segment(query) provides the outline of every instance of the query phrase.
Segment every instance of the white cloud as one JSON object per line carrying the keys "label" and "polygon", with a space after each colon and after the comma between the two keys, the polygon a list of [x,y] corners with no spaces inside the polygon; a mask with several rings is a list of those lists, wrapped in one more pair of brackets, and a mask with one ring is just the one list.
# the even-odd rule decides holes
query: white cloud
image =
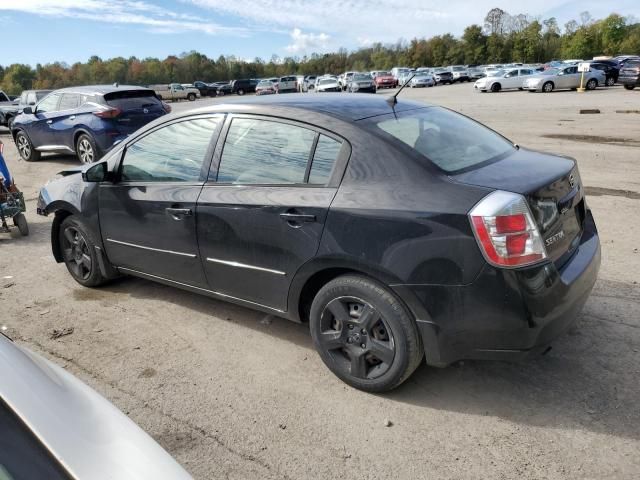
{"label": "white cloud", "polygon": [[211,35],[225,34],[248,35],[247,29],[243,28],[225,26],[190,15],[175,12],[159,6],[140,0],[58,0],[54,2],[50,0],[0,0],[0,10],[22,12],[51,17],[61,17],[74,18],[114,24],[133,24],[147,27],[150,32],[157,33],[175,33],[187,31],[195,31]]}
{"label": "white cloud", "polygon": [[330,36],[324,33],[317,34],[309,33],[304,33],[298,28],[294,28],[290,35],[292,40],[292,43],[285,47],[286,51],[293,54],[300,54],[325,51],[329,45]]}

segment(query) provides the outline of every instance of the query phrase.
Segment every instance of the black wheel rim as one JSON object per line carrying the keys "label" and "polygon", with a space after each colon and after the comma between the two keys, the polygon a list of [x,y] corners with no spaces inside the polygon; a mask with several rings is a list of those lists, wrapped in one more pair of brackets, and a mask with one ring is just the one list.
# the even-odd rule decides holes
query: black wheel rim
{"label": "black wheel rim", "polygon": [[321,347],[331,358],[335,367],[347,375],[360,379],[374,379],[383,375],[390,369],[395,357],[395,341],[391,330],[381,315],[372,305],[361,299],[354,297],[339,297],[328,303],[322,312],[320,322],[319,343]]}
{"label": "black wheel rim", "polygon": [[87,243],[83,235],[74,227],[70,226],[64,229],[63,242],[63,253],[64,259],[69,268],[76,277],[84,280],[88,279],[91,274],[92,268],[92,261]]}

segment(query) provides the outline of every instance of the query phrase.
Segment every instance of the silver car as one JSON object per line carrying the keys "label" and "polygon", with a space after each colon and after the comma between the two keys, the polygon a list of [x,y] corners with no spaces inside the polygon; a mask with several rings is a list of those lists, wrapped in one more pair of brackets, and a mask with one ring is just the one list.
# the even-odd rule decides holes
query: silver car
{"label": "silver car", "polygon": [[158,479],[186,480],[193,478],[152,439],[126,416],[101,396],[63,369],[43,358],[15,344],[0,333],[0,445],[0,479],[94,480],[123,479],[131,480]]}
{"label": "silver car", "polygon": [[435,85],[435,81],[433,75],[426,73],[416,73],[414,77],[410,80],[409,85],[411,88],[424,87],[431,87]]}
{"label": "silver car", "polygon": [[[572,65],[570,66],[555,68],[551,68],[540,73],[529,77],[523,81],[522,88],[531,92],[543,92],[548,93],[555,90],[566,89],[578,89],[581,85],[582,73],[578,71],[578,65]],[[593,90],[599,86],[606,86],[606,76],[604,72],[595,69],[588,72],[584,72],[583,86],[588,90]]]}

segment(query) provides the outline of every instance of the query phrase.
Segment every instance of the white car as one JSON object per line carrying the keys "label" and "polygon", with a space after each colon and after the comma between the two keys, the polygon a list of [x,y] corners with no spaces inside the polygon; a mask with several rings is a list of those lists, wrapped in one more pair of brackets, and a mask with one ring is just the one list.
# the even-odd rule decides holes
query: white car
{"label": "white car", "polygon": [[513,89],[523,89],[523,81],[536,72],[532,69],[528,68],[515,68],[517,69],[505,70],[499,70],[477,80],[474,85],[475,90],[483,92],[489,91],[494,92],[498,92],[502,90]]}
{"label": "white car", "polygon": [[322,77],[317,79],[315,87],[314,92],[318,93],[327,92],[341,92],[342,88],[338,81],[338,79],[334,77]]}

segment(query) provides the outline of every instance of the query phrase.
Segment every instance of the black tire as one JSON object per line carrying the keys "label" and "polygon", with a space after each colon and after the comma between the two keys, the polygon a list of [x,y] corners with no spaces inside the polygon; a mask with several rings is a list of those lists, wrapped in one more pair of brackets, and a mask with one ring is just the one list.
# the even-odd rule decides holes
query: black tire
{"label": "black tire", "polygon": [[35,149],[29,138],[23,131],[19,131],[15,137],[15,143],[19,153],[21,157],[26,161],[31,162],[40,160],[41,156],[41,153]]}
{"label": "black tire", "polygon": [[616,82],[614,77],[608,77],[606,80],[606,86],[610,87],[614,86]]}
{"label": "black tire", "polygon": [[10,116],[6,118],[7,124],[7,128],[10,130],[12,130],[13,123],[14,121],[14,117],[12,116]]}
{"label": "black tire", "polygon": [[93,163],[98,160],[101,156],[97,146],[94,139],[90,135],[82,133],[77,139],[76,142],[76,149],[75,149],[77,157],[83,164],[89,164]]}
{"label": "black tire", "polygon": [[29,235],[29,229],[27,221],[25,216],[23,213],[19,213],[13,217],[13,222],[14,224],[18,229],[22,236],[26,236]]}
{"label": "black tire", "polygon": [[224,96],[225,94],[225,92],[223,91],[218,91],[217,94],[217,96]]}
{"label": "black tire", "polygon": [[241,95],[241,96],[245,94],[245,93],[244,89],[241,88],[237,90],[237,95]]}
{"label": "black tire", "polygon": [[589,90],[594,90],[597,88],[598,84],[597,80],[593,79],[588,80],[588,81],[586,84],[586,89]]}
{"label": "black tire", "polygon": [[80,284],[87,287],[96,287],[105,283],[109,280],[102,275],[99,267],[98,256],[95,247],[98,243],[94,234],[76,215],[71,215],[64,219],[60,226],[59,239],[61,249],[64,262],[71,276]]}
{"label": "black tire", "polygon": [[196,94],[192,93],[189,93],[187,97],[188,101],[195,101],[196,99]]}
{"label": "black tire", "polygon": [[395,388],[408,378],[419,365],[424,355],[422,343],[416,324],[400,301],[382,285],[366,277],[355,275],[345,275],[332,280],[320,289],[312,303],[310,314],[310,328],[314,345],[325,365],[338,377],[346,383],[358,389],[369,392],[383,392]]}
{"label": "black tire", "polygon": [[544,83],[542,87],[542,91],[545,93],[550,93],[553,91],[554,87],[554,86],[553,82],[549,82],[551,81]]}
{"label": "black tire", "polygon": [[490,90],[495,93],[500,92],[501,88],[501,86],[499,83],[495,83],[491,85],[491,89]]}
{"label": "black tire", "polygon": [[633,90],[635,87],[635,85],[626,84],[625,83],[624,88],[628,90]]}

